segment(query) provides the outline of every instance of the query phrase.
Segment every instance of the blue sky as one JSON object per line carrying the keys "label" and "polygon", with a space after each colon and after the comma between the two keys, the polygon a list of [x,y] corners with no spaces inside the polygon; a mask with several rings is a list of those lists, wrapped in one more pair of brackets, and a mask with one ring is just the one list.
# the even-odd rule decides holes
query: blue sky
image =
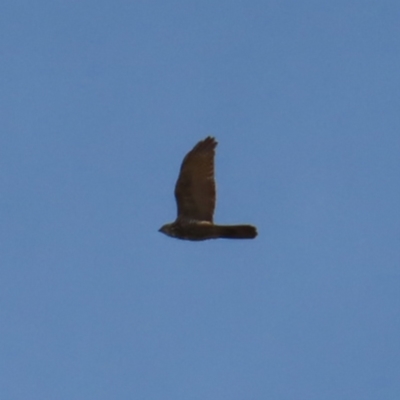
{"label": "blue sky", "polygon": [[[0,392],[3,399],[216,399],[397,400],[400,395],[400,24],[400,3],[396,1],[92,1],[38,1],[4,1],[0,7],[0,177],[1,181],[0,278]],[[175,218],[174,186],[183,156],[199,141],[210,134],[218,139],[216,166],[218,198],[215,220],[221,223],[249,222],[258,226],[259,237],[252,241],[212,241],[196,243],[175,240],[158,233],[159,226]]]}

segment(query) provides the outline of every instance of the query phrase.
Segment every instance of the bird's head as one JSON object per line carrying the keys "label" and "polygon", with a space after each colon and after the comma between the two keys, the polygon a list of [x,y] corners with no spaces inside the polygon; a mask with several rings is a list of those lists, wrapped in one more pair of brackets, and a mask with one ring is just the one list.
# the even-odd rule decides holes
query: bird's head
{"label": "bird's head", "polygon": [[169,223],[164,225],[159,229],[159,232],[163,233],[168,236],[175,237],[176,235],[175,231],[175,227],[173,223]]}

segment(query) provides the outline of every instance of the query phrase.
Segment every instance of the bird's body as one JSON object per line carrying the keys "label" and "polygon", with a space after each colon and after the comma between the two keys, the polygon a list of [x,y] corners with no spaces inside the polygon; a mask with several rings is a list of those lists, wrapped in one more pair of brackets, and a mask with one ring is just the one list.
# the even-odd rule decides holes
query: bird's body
{"label": "bird's body", "polygon": [[224,238],[240,239],[253,238],[257,235],[255,227],[248,225],[216,225],[206,221],[190,221],[188,222],[177,221],[165,225],[159,230],[169,236],[185,240],[200,241],[209,239]]}
{"label": "bird's body", "polygon": [[208,137],[197,144],[185,157],[182,163],[180,173],[175,188],[175,194],[178,211],[177,219],[172,223],[166,224],[161,227],[159,231],[169,236],[179,239],[197,241],[220,238],[250,239],[257,237],[257,231],[255,227],[251,225],[217,225],[213,223],[213,215],[215,207],[216,198],[216,194],[214,174],[214,165],[215,147],[218,145],[214,138]]}

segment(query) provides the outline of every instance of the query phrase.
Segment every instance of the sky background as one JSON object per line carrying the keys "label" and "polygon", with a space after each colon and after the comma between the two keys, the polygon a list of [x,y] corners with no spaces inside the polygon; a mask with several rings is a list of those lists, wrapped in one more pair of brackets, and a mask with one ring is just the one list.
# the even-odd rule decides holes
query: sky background
{"label": "sky background", "polygon": [[[269,400],[396,400],[400,398],[400,5],[399,1],[258,1],[220,0],[190,1],[18,0],[1,2],[0,13],[0,397],[5,400],[26,399]],[[210,134],[218,139],[216,166],[218,198],[215,220],[221,223],[254,223],[260,232],[256,240],[190,242],[175,240],[158,233],[159,226],[176,218],[173,190],[183,156],[199,141]]]}

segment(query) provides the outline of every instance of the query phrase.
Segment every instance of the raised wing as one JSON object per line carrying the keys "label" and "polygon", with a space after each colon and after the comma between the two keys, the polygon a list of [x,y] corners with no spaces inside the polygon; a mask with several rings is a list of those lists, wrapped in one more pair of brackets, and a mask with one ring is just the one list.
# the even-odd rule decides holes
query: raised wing
{"label": "raised wing", "polygon": [[213,137],[208,137],[197,144],[185,157],[182,163],[179,176],[175,188],[175,194],[178,212],[178,219],[186,219],[207,221],[212,222],[216,199],[216,194],[214,174],[214,162],[215,150],[217,143]]}

